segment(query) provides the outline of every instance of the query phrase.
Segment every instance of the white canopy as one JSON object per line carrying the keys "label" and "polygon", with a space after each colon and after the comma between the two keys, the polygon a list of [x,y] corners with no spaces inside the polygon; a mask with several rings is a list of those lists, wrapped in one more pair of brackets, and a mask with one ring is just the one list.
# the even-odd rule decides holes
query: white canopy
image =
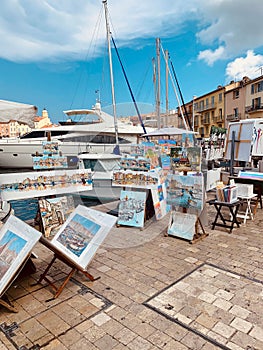
{"label": "white canopy", "polygon": [[169,136],[187,134],[197,134],[196,132],[184,129],[182,129],[175,127],[168,127],[164,128],[161,128],[142,135],[143,137],[160,136]]}

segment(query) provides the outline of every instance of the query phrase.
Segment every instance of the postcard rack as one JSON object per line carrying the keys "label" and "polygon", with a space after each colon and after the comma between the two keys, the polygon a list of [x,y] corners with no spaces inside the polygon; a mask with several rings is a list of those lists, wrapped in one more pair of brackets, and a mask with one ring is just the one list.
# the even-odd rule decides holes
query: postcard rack
{"label": "postcard rack", "polygon": [[[47,282],[50,287],[55,291],[53,296],[50,300],[56,299],[61,293],[75,272],[79,271],[81,273],[86,277],[92,282],[97,280],[101,277],[100,276],[96,278],[89,273],[85,270],[82,269],[71,261],[64,255],[55,247],[52,245],[48,239],[42,236],[40,239],[40,243],[44,245],[54,253],[54,255],[51,261],[46,268],[36,283],[36,284],[40,284],[43,280]],[[61,261],[65,264],[71,268],[70,272],[67,274],[62,283],[58,286],[53,282],[52,282],[48,276],[48,273],[50,269],[54,263],[57,259]]]}

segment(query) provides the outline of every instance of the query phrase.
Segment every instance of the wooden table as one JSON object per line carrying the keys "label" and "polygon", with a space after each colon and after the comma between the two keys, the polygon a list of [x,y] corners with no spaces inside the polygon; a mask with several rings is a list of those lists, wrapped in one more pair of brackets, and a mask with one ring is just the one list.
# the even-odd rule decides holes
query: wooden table
{"label": "wooden table", "polygon": [[[240,204],[240,203],[239,199],[232,203],[225,202],[221,202],[214,199],[207,201],[208,205],[213,205],[215,208],[217,213],[215,219],[212,224],[212,229],[214,229],[216,225],[217,226],[223,227],[231,230],[230,231],[229,233],[231,233],[233,229],[235,224],[239,227],[241,226],[240,225],[237,219],[237,215]],[[230,219],[226,219],[221,212],[222,208],[226,208],[229,210],[230,214]],[[221,223],[217,221],[220,219]]]}

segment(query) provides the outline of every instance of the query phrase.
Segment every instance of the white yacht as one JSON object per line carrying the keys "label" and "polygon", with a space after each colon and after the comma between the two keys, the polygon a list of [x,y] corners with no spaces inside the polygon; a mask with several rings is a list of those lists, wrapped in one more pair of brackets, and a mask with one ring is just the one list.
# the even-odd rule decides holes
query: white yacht
{"label": "white yacht", "polygon": [[[52,141],[57,141],[59,144],[59,149],[63,156],[69,156],[67,157],[77,156],[82,153],[113,153],[116,146],[116,138],[114,120],[112,116],[102,111],[100,103],[98,101],[92,109],[69,110],[64,112],[68,118],[81,115],[83,121],[74,122],[70,121],[62,123],[58,126],[33,130],[20,138],[0,139],[0,168],[16,169],[33,167],[33,157],[37,155],[43,155],[43,149],[42,144],[49,136]],[[118,121],[118,144],[121,152],[125,152],[129,153],[130,145],[138,143],[139,138],[144,132],[142,126],[135,126]]]}

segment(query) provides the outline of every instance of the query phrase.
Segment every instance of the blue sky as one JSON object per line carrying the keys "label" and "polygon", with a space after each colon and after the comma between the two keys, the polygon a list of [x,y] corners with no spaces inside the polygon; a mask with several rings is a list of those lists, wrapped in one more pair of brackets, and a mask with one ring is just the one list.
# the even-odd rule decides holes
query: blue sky
{"label": "blue sky", "polygon": [[[155,101],[152,58],[156,56],[156,38],[160,37],[162,50],[168,50],[185,102],[190,101],[195,96],[199,96],[233,80],[239,80],[246,75],[252,78],[261,75],[263,64],[263,8],[261,0],[146,0],[139,2],[128,0],[108,0],[110,27],[135,97],[141,113],[154,109]],[[89,108],[95,103],[98,89],[103,109],[111,104],[111,96],[103,5],[101,0],[1,0],[0,25],[1,40],[0,61],[0,99],[36,105],[40,115],[43,108],[47,109],[53,122],[65,119],[63,110],[74,108]],[[131,98],[115,53],[112,51],[117,109],[118,114],[130,114]],[[165,109],[165,83],[164,60],[161,53],[161,108]],[[174,109],[179,105],[170,80],[169,85],[169,108]]]}

